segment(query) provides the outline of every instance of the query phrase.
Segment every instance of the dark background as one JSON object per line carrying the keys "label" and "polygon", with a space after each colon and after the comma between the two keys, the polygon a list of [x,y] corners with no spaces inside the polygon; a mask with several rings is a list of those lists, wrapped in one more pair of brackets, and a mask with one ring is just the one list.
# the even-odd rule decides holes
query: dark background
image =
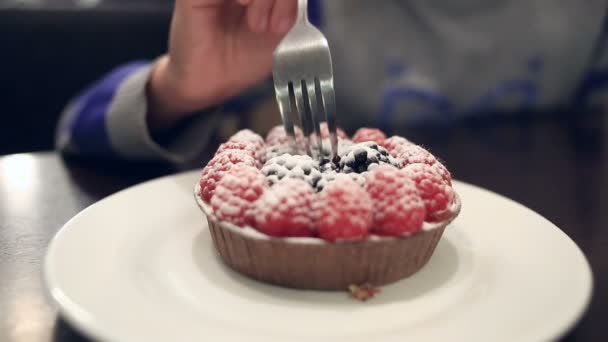
{"label": "dark background", "polygon": [[134,60],[151,60],[162,54],[166,49],[172,4],[170,0],[0,0],[0,112],[2,119],[0,126],[0,155],[11,153],[53,149],[54,129],[59,115],[68,101],[86,86],[120,64]]}

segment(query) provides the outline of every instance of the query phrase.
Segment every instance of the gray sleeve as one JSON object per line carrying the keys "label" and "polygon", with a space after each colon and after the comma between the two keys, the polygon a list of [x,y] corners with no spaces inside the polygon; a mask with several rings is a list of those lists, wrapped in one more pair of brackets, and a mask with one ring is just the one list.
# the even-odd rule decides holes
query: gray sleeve
{"label": "gray sleeve", "polygon": [[61,152],[67,154],[78,154],[79,152],[77,148],[74,145],[71,140],[71,131],[69,128],[72,124],[75,118],[74,117],[76,113],[77,101],[72,99],[67,105],[61,114],[56,130],[55,135],[55,148]]}
{"label": "gray sleeve", "polygon": [[183,163],[195,158],[208,143],[220,120],[219,110],[203,113],[192,119],[188,126],[182,130],[166,144],[161,145],[154,141],[149,131],[146,118],[147,112],[146,86],[151,72],[151,67],[145,67],[132,74],[119,86],[109,107],[106,119],[106,126],[112,148],[121,156],[128,159],[151,160],[163,160],[178,163]]}

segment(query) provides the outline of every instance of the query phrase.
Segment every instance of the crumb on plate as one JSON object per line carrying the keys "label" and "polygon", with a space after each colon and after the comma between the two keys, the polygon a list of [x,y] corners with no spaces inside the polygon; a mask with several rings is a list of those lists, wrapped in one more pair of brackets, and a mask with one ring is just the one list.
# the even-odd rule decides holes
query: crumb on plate
{"label": "crumb on plate", "polygon": [[350,285],[348,288],[351,298],[361,301],[366,301],[374,297],[380,290],[380,289],[373,286],[369,284],[364,284],[362,285]]}

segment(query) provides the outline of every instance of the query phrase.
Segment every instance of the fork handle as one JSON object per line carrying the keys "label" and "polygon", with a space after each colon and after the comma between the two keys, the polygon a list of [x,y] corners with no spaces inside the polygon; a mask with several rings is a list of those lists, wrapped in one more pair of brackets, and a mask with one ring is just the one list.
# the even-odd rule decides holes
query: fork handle
{"label": "fork handle", "polygon": [[298,0],[298,11],[297,20],[303,22],[308,22],[308,0]]}

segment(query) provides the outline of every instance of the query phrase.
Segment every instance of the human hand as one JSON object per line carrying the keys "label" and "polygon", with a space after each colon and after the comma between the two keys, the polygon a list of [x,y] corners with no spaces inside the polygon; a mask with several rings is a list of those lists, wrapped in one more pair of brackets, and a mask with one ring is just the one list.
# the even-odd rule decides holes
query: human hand
{"label": "human hand", "polygon": [[292,26],[296,16],[297,0],[176,0],[170,34],[168,54],[157,61],[153,69],[148,91],[150,107],[149,124],[153,130],[169,127],[192,112],[213,106],[239,93],[270,75],[272,64],[272,53],[283,36]]}

